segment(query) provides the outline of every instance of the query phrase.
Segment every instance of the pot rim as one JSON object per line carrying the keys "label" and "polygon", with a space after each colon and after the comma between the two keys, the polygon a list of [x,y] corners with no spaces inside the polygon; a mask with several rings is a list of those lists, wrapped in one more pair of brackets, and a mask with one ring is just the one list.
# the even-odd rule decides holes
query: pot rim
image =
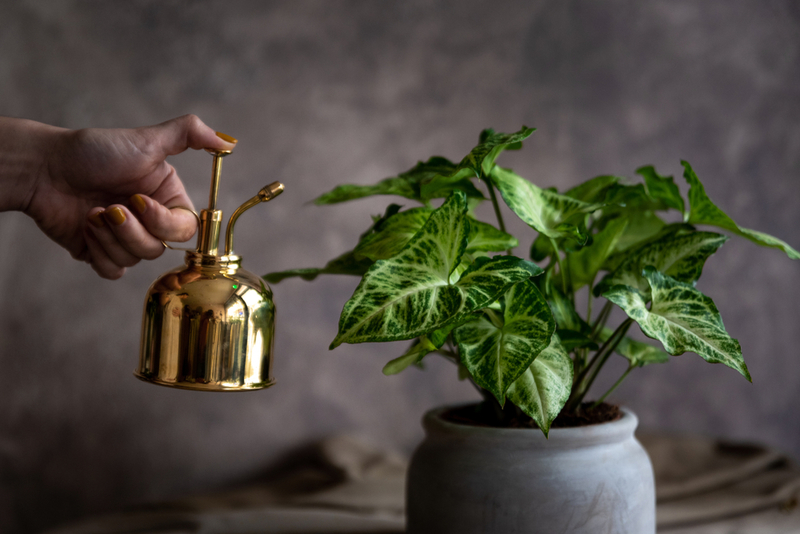
{"label": "pot rim", "polygon": [[632,411],[625,407],[619,407],[623,415],[618,420],[586,426],[563,428],[551,428],[547,439],[539,428],[503,428],[468,425],[445,420],[441,417],[444,412],[452,409],[477,404],[473,402],[438,407],[427,412],[422,419],[423,427],[430,438],[454,438],[525,443],[526,447],[536,446],[544,448],[555,447],[582,447],[623,441],[632,437],[639,420]]}

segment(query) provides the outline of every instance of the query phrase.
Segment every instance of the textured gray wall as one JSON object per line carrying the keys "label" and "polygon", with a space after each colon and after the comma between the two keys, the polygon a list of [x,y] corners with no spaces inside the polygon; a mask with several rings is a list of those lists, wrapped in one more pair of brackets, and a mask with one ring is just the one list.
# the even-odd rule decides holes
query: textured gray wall
{"label": "textured gray wall", "polygon": [[[515,131],[522,123],[539,128],[521,153],[508,154],[502,161],[542,185],[563,188],[600,173],[627,174],[650,162],[663,172],[680,175],[679,158],[691,160],[712,198],[742,225],[778,235],[800,248],[800,12],[794,0],[471,2],[0,2],[0,113],[69,127],[145,125],[193,111],[215,128],[241,139],[235,155],[226,159],[221,196],[227,213],[266,182],[279,179],[288,187],[281,199],[248,213],[238,225],[237,247],[250,270],[260,272],[321,264],[352,246],[383,199],[319,208],[305,202],[341,182],[368,183],[406,168],[434,153],[459,159],[474,143],[481,128]],[[476,397],[445,362],[386,379],[379,369],[405,345],[344,346],[329,354],[340,308],[355,287],[355,279],[334,276],[311,283],[293,280],[274,286],[279,316],[275,389],[240,395],[195,394],[151,386],[134,380],[143,292],[157,275],[183,260],[178,252],[136,267],[119,282],[104,281],[39,234],[33,222],[18,213],[0,214],[0,366],[0,528],[5,532],[34,531],[51,524],[130,503],[214,487],[252,476],[289,447],[331,433],[352,432],[408,452],[420,438],[419,416],[429,407]],[[664,366],[636,371],[616,397],[636,409],[645,427],[712,434],[763,442],[800,455],[800,327],[800,263],[737,239],[710,260],[700,287],[715,299],[732,334],[740,340],[755,382],[751,386],[733,371],[686,354]],[[211,159],[201,152],[173,158],[198,205],[206,198]],[[514,220],[526,246],[534,237]]]}

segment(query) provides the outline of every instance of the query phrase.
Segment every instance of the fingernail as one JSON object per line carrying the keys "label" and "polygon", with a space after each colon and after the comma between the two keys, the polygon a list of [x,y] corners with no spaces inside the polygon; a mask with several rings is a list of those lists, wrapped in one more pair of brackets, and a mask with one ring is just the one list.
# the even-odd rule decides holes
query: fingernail
{"label": "fingernail", "polygon": [[117,226],[122,225],[126,221],[126,217],[120,207],[115,207],[111,209],[104,212],[107,217],[113,224]]}
{"label": "fingernail", "polygon": [[229,143],[235,144],[239,142],[237,139],[229,135],[225,134],[221,132],[216,132],[216,135],[223,140]]}
{"label": "fingernail", "polygon": [[104,211],[99,211],[89,216],[89,220],[94,227],[100,228],[104,226],[103,216]]}
{"label": "fingernail", "polygon": [[130,201],[135,210],[140,214],[143,214],[146,210],[147,207],[145,202],[140,195],[136,194],[131,197]]}

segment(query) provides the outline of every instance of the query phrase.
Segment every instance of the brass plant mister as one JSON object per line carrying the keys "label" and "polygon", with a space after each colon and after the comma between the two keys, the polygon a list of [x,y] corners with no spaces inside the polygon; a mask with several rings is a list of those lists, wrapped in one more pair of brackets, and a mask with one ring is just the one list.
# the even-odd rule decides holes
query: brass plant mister
{"label": "brass plant mister", "polygon": [[241,268],[241,258],[233,253],[233,237],[235,224],[242,213],[257,204],[271,200],[284,191],[284,185],[278,182],[268,185],[234,211],[230,218],[225,235],[224,253],[220,254],[219,245],[222,211],[216,209],[222,159],[232,151],[205,149],[214,157],[209,206],[196,215],[199,225],[196,250],[186,250],[185,265],[172,269],[158,278],[148,290],[145,301],[142,326],[139,366],[134,375],[145,381],[160,385],[184,389],[208,391],[245,391],[266,388],[276,383],[271,374],[273,351],[275,308],[271,289],[260,277]]}

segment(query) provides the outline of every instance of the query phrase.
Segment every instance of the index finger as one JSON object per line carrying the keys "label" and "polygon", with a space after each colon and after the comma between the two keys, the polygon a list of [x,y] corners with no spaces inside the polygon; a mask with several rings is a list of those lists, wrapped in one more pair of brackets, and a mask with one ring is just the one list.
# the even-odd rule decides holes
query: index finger
{"label": "index finger", "polygon": [[188,206],[174,206],[170,209],[142,193],[132,196],[130,200],[131,206],[144,227],[149,233],[161,240],[167,241],[186,242],[197,232],[198,226],[197,219]]}

